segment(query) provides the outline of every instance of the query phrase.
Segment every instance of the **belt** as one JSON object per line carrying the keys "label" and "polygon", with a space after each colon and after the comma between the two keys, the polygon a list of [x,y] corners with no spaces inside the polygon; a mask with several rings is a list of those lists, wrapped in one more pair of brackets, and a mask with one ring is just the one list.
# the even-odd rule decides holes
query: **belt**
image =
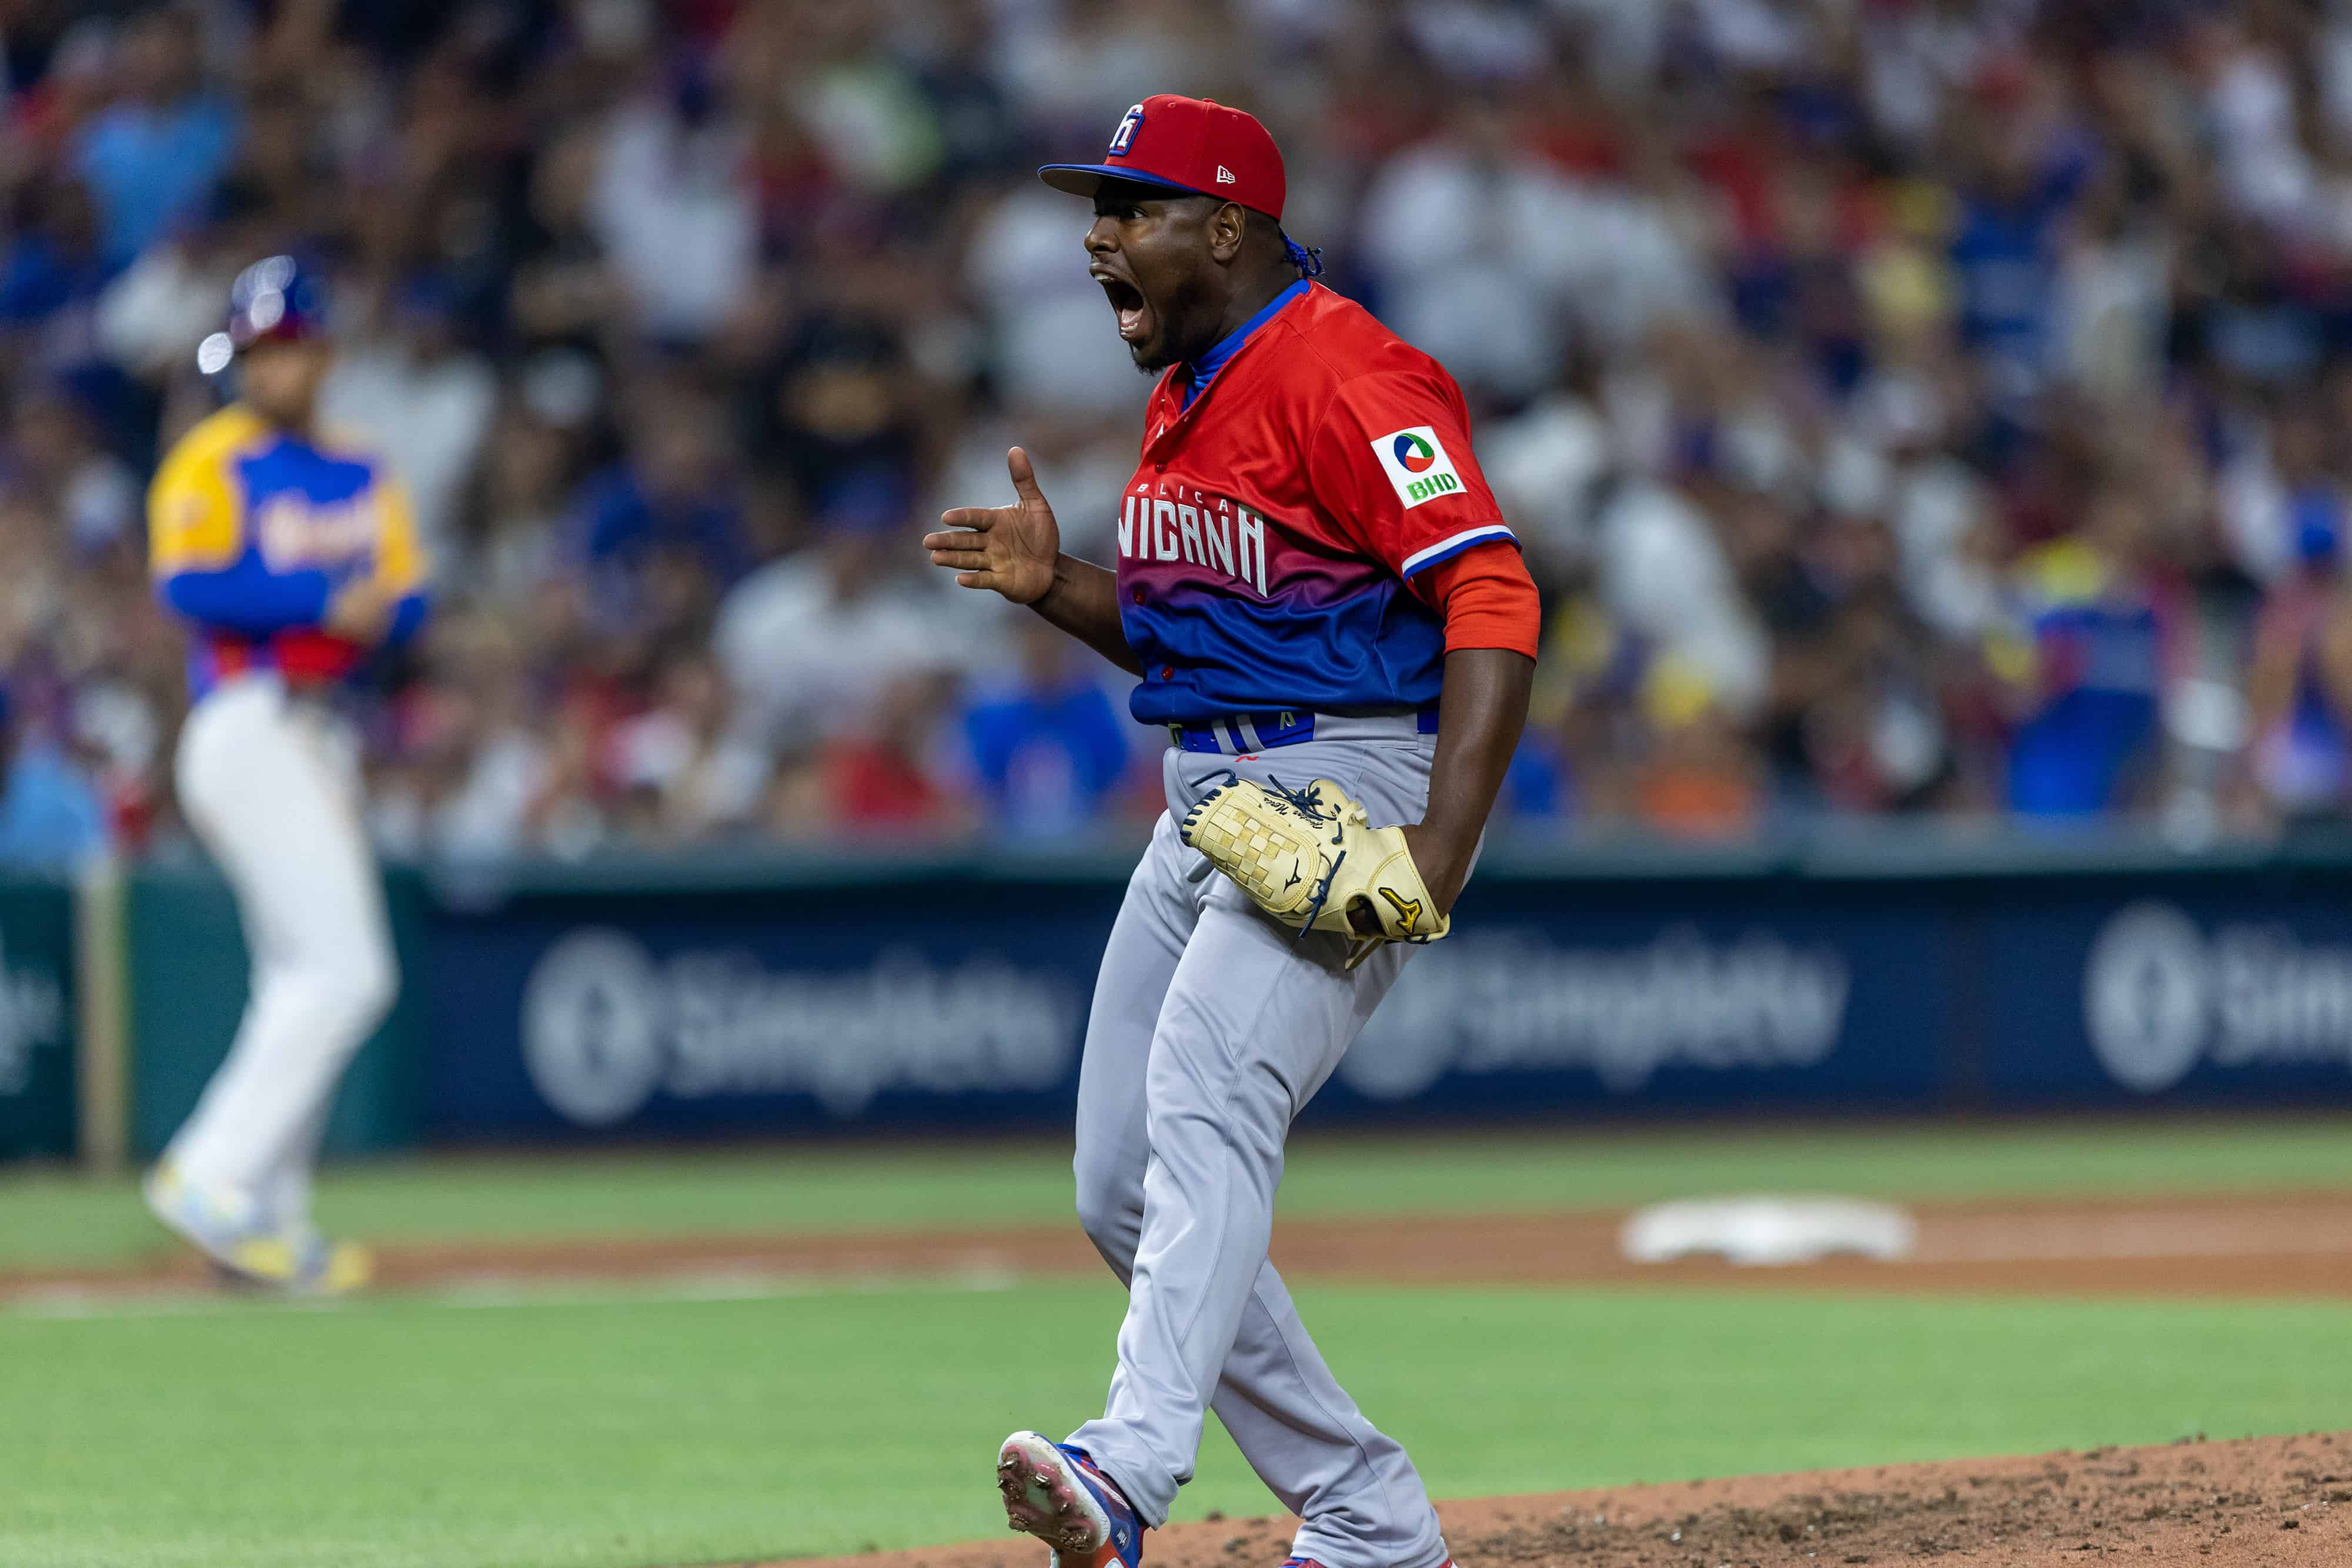
{"label": "belt", "polygon": [[1168,724],[1171,746],[1188,752],[1243,755],[1314,740],[1393,739],[1436,734],[1439,710],[1433,703],[1416,711],[1370,716],[1322,715],[1300,710],[1276,710],[1223,715],[1202,722]]}
{"label": "belt", "polygon": [[216,631],[206,633],[205,640],[211,657],[215,680],[271,670],[282,675],[289,685],[333,685],[362,664],[365,651],[343,638],[314,628],[290,628],[273,633],[253,635]]}

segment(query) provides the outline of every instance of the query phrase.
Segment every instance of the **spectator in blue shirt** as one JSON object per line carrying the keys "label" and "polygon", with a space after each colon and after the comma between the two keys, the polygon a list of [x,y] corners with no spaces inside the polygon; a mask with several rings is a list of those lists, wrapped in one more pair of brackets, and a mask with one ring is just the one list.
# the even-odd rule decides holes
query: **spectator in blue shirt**
{"label": "spectator in blue shirt", "polygon": [[0,869],[68,871],[104,848],[108,838],[106,810],[95,789],[53,744],[21,744],[11,721],[5,689],[0,687]]}
{"label": "spectator in blue shirt", "polygon": [[103,258],[110,267],[125,266],[150,244],[203,208],[233,157],[237,135],[236,116],[227,100],[205,88],[202,78],[199,23],[194,13],[176,6],[158,6],[139,16],[127,29],[121,44],[122,96],[81,131],[73,147],[76,170],[91,191],[99,210]]}
{"label": "spectator in blue shirt", "polygon": [[2063,225],[2080,191],[2089,160],[2078,139],[2065,131],[2037,133],[2032,116],[2010,115],[1979,128],[1978,178],[1962,193],[1960,218],[1949,243],[1949,259],[1959,284],[1959,329],[1963,342],[1989,366],[1995,399],[2008,402],[2037,392],[2048,367]]}
{"label": "spectator in blue shirt", "polygon": [[89,308],[113,272],[100,259],[96,216],[87,189],[70,177],[41,181],[28,194],[26,220],[0,257],[0,328],[17,329],[37,324],[68,308]]}
{"label": "spectator in blue shirt", "polygon": [[2111,487],[2094,498],[2084,529],[2029,552],[2016,566],[2008,619],[1988,637],[1988,663],[2011,685],[2017,720],[2010,758],[2008,793],[2011,810],[2028,820],[2078,819],[2129,805],[2158,762],[2158,715],[2168,663],[2169,608],[2150,570],[2151,525],[2145,501],[2128,491]]}
{"label": "spectator in blue shirt", "polygon": [[1020,661],[1015,677],[1002,688],[978,693],[965,709],[964,730],[977,779],[990,800],[998,825],[1015,834],[1045,835],[1077,828],[1100,815],[1127,776],[1131,727],[1102,687],[1072,655],[1077,646],[1039,620],[1022,627]]}
{"label": "spectator in blue shirt", "polygon": [[688,601],[704,611],[753,566],[737,478],[719,439],[718,413],[704,400],[675,388],[667,396],[646,401],[626,458],[588,479],[578,502],[580,544],[597,608],[609,626],[641,629],[686,616]]}

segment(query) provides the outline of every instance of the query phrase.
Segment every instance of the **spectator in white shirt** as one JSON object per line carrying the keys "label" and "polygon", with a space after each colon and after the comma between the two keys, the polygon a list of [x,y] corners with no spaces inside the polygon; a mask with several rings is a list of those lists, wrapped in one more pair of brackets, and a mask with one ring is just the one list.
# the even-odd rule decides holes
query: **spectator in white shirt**
{"label": "spectator in white shirt", "polygon": [[421,539],[431,553],[446,554],[451,543],[456,516],[497,409],[498,381],[486,361],[464,345],[452,296],[445,280],[425,273],[410,278],[400,287],[392,310],[392,331],[380,339],[350,347],[341,353],[321,393],[321,412],[327,424],[356,432],[390,461],[410,490]]}

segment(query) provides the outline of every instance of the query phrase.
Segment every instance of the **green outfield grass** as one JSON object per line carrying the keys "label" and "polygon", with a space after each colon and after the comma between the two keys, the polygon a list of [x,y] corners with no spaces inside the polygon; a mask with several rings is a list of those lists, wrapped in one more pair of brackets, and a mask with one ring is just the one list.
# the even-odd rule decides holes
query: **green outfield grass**
{"label": "green outfield grass", "polygon": [[[1759,1130],[1592,1131],[1393,1138],[1302,1138],[1294,1147],[1281,1202],[1290,1217],[1548,1210],[1624,1205],[1668,1197],[1748,1190],[1801,1190],[1915,1198],[2108,1193],[2180,1193],[2352,1186],[2352,1117],[2316,1119]],[[1071,1211],[1066,1142],[954,1147],[787,1147],[703,1153],[414,1159],[352,1165],[330,1172],[321,1188],[321,1216],[334,1228],[392,1242],[1056,1223]],[[131,1263],[165,1249],[126,1181],[92,1182],[72,1175],[0,1175],[0,1269]]]}
{"label": "green outfield grass", "polygon": [[[1110,1286],[1071,1283],[992,1293],[919,1291],[701,1302],[628,1299],[471,1308],[413,1299],[316,1311],[257,1305],[65,1320],[1,1313],[0,1560],[15,1568],[638,1568],[984,1537],[1002,1530],[990,1473],[995,1442],[1014,1425],[1071,1426],[1097,1405],[1121,1299]],[[1368,1409],[1411,1444],[1441,1497],[1582,1485],[2352,1426],[2351,1312],[2333,1306],[1877,1300],[1526,1290],[1425,1291],[1307,1287],[1299,1297],[1321,1341]],[[1218,1436],[1179,1514],[1267,1512],[1267,1499]]]}
{"label": "green outfield grass", "polygon": [[[652,1568],[988,1536],[1000,1528],[988,1472],[995,1441],[1015,1425],[1069,1426],[1098,1406],[1122,1298],[1106,1278],[988,1290],[912,1289],[697,1301],[620,1289],[574,1299],[393,1298],[328,1309],[218,1301],[117,1304],[75,1318],[27,1304],[0,1315],[0,1563],[11,1568]],[[1442,1496],[2106,1444],[2352,1426],[2352,1308],[2326,1304],[1862,1300],[1653,1291],[1379,1289],[1307,1284],[1299,1292],[1317,1333],[1368,1409],[1412,1444]],[[1300,1142],[1282,1197],[1288,1216],[1574,1208],[1737,1189],[1820,1190],[1903,1197],[2212,1192],[2352,1186],[2352,1120],[1538,1134]],[[1060,1222],[1069,1208],[1066,1150],[1035,1145],[385,1162],[336,1170],[321,1193],[337,1228],[395,1242]],[[0,1177],[0,1268],[135,1262],[158,1246],[128,1184],[23,1174]],[[1214,1433],[1179,1515],[1264,1512],[1269,1500]]]}

